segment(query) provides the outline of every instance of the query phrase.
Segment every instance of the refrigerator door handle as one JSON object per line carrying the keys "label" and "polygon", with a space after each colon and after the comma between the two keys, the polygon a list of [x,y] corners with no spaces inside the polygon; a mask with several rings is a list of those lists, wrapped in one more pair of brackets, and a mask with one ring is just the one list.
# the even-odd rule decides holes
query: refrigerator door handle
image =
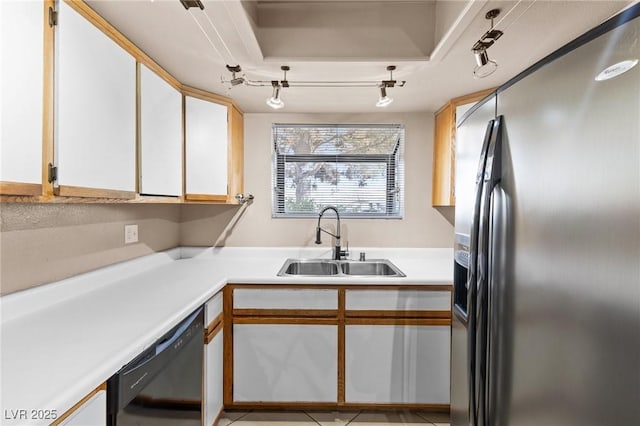
{"label": "refrigerator door handle", "polygon": [[477,243],[477,266],[475,320],[475,379],[475,398],[474,404],[477,412],[477,426],[488,426],[487,409],[488,369],[488,331],[489,327],[488,306],[490,297],[489,292],[489,273],[490,243],[491,200],[494,189],[501,179],[501,145],[503,122],[503,117],[499,115],[494,122],[489,145],[483,179],[482,196],[480,207],[480,217]]}
{"label": "refrigerator door handle", "polygon": [[478,240],[480,229],[480,216],[487,154],[492,136],[492,131],[494,127],[494,120],[490,120],[487,125],[483,141],[476,179],[475,198],[473,217],[471,226],[469,254],[469,262],[467,286],[468,291],[467,300],[467,311],[468,325],[467,329],[468,351],[468,363],[467,368],[469,403],[469,417],[471,426],[477,426],[477,401],[476,376],[476,313],[477,291]]}

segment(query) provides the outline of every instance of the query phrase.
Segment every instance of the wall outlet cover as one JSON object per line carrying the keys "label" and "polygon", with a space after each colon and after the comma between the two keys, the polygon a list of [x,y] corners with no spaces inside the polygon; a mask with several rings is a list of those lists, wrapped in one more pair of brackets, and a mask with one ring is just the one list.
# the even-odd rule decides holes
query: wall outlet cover
{"label": "wall outlet cover", "polygon": [[135,225],[125,225],[125,244],[135,243],[138,242],[138,225],[134,224]]}

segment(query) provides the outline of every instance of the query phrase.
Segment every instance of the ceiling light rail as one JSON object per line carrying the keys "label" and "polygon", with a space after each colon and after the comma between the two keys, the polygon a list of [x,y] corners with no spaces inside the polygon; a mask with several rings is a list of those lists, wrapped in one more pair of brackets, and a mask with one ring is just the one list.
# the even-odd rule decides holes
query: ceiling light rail
{"label": "ceiling light rail", "polygon": [[273,87],[272,96],[266,100],[267,105],[275,109],[279,109],[285,106],[280,96],[281,89],[286,88],[304,87],[305,88],[364,88],[369,87],[379,89],[380,96],[375,106],[382,107],[386,107],[394,101],[387,94],[387,88],[404,87],[406,84],[406,80],[395,80],[392,72],[396,69],[396,65],[391,65],[386,68],[390,73],[389,79],[380,81],[366,80],[357,80],[353,81],[345,80],[309,80],[291,81],[287,79],[287,72],[291,70],[289,66],[280,66],[283,73],[283,80],[252,80],[247,78],[242,72],[241,65],[226,65],[227,70],[231,73],[231,79],[221,76],[221,83],[227,85],[231,88],[240,85],[252,87]]}

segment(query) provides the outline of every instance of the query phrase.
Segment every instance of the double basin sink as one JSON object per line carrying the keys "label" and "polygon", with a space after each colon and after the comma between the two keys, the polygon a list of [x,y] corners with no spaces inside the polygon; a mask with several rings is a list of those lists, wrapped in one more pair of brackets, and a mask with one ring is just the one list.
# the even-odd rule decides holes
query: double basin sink
{"label": "double basin sink", "polygon": [[307,259],[287,259],[278,273],[278,276],[374,276],[403,277],[406,275],[387,259],[379,259],[362,261],[350,260]]}

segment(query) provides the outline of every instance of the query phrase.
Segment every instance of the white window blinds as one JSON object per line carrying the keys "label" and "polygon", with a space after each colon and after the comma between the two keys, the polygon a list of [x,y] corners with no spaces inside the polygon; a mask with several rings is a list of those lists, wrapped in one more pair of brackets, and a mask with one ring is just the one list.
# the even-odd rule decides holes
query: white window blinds
{"label": "white window blinds", "polygon": [[403,195],[404,173],[403,161],[404,125],[310,125],[274,124],[272,128],[273,156],[272,178],[273,196],[273,217],[295,217],[316,215],[322,208],[330,205],[335,206],[343,217],[376,218],[401,218],[403,213]]}

